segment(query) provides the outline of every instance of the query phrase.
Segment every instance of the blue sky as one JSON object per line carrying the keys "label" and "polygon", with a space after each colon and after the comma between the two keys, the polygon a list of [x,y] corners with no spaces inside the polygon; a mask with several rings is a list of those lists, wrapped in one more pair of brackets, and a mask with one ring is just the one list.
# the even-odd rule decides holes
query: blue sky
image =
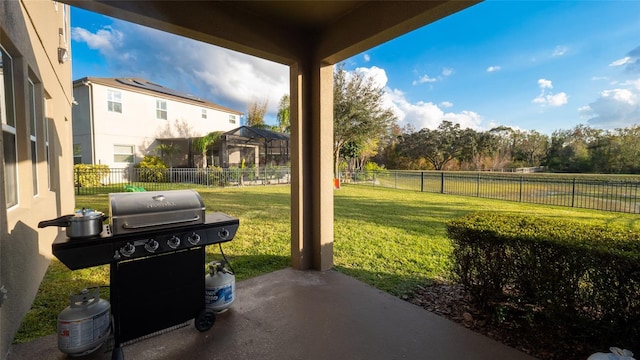
{"label": "blue sky", "polygon": [[[481,131],[500,125],[550,134],[555,130],[572,128],[580,123],[604,130],[640,124],[640,1],[623,1],[486,1],[346,60],[344,69],[363,72],[375,78],[386,93],[386,105],[395,111],[400,127],[410,124],[416,129],[436,127],[444,119]],[[279,99],[288,92],[288,70],[285,66],[199,42],[78,9],[71,8],[73,78],[137,76],[244,112],[250,102],[268,100],[267,123],[274,123]]]}

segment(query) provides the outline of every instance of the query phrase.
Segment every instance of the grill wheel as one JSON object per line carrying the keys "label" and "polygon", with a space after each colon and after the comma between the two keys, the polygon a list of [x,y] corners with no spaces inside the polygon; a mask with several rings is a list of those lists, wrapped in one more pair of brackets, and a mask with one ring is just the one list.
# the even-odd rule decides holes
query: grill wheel
{"label": "grill wheel", "polygon": [[196,317],[194,321],[195,328],[199,331],[202,332],[209,330],[214,324],[216,320],[216,315],[214,311],[210,309],[202,309]]}

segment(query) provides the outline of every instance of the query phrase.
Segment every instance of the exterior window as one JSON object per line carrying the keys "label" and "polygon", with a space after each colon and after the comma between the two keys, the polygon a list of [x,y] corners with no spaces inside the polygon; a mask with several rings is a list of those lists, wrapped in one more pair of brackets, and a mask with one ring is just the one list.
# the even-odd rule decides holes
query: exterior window
{"label": "exterior window", "polygon": [[167,102],[164,100],[156,99],[156,115],[157,119],[167,120]]}
{"label": "exterior window", "polygon": [[114,90],[107,90],[107,93],[108,111],[112,112],[121,113],[122,113],[122,95],[120,91]]}
{"label": "exterior window", "polygon": [[121,163],[134,163],[134,146],[130,145],[114,145],[114,162]]}
{"label": "exterior window", "polygon": [[36,196],[38,195],[38,183],[37,160],[37,147],[36,124],[36,94],[35,85],[30,78],[28,81],[28,92],[29,114],[29,122],[30,140],[32,167],[33,195]]}
{"label": "exterior window", "polygon": [[234,124],[236,124],[236,119],[235,115],[229,115],[229,123]]}
{"label": "exterior window", "polygon": [[73,147],[73,153],[74,165],[83,163],[82,162],[82,148],[81,144],[74,144]]}
{"label": "exterior window", "polygon": [[207,111],[206,109],[202,109],[202,113],[201,118],[203,119],[207,119]]}
{"label": "exterior window", "polygon": [[15,120],[13,79],[12,66],[12,59],[4,49],[0,46],[0,121],[2,126],[3,146],[4,153],[5,179],[6,205],[8,209],[18,204],[18,184],[17,161],[17,152]]}
{"label": "exterior window", "polygon": [[[51,187],[52,182],[51,165],[50,159],[51,160],[49,140],[49,120],[45,117],[43,117],[44,141],[45,149],[45,153],[47,169],[47,173],[48,189],[51,190],[52,186]],[[46,106],[47,102],[45,98],[45,115],[46,113]]]}

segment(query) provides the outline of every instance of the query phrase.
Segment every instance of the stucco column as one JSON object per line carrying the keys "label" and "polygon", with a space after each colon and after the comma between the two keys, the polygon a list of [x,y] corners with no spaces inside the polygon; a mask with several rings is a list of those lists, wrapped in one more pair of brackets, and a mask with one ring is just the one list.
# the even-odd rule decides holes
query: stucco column
{"label": "stucco column", "polygon": [[291,197],[291,255],[293,268],[303,270],[309,269],[327,270],[333,267],[333,212],[332,159],[333,127],[333,65],[295,63],[290,67],[291,91],[291,158],[292,174]]}

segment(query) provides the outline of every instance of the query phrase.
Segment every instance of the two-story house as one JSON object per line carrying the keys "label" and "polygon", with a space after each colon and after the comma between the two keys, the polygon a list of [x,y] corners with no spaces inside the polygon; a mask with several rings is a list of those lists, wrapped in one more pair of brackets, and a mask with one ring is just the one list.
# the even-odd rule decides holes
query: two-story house
{"label": "two-story house", "polygon": [[193,166],[190,146],[191,140],[215,131],[225,132],[239,127],[242,113],[184,93],[138,78],[100,78],[87,77],[73,81],[74,104],[72,112],[73,116],[73,133],[74,163],[105,164],[113,168],[121,168],[140,161],[144,155],[159,153],[153,150],[161,143],[166,143],[170,141],[177,153],[172,155],[173,166],[182,167]]}

